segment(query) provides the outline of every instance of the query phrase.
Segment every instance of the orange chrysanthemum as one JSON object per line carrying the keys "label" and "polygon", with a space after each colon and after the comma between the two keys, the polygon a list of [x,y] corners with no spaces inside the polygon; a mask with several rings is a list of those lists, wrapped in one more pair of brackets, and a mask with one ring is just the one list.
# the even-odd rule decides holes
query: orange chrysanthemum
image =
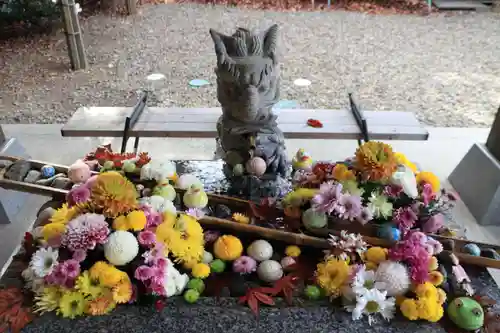
{"label": "orange chrysanthemum", "polygon": [[360,146],[356,151],[355,158],[356,156],[355,165],[356,169],[358,169],[366,180],[375,181],[387,181],[397,169],[397,163],[398,163],[391,146],[382,142],[373,141],[369,141]]}
{"label": "orange chrysanthemum", "polygon": [[108,313],[113,310],[116,306],[116,304],[113,300],[113,299],[108,296],[102,296],[92,300],[87,303],[87,307],[86,312],[90,315],[96,316],[100,315],[104,315]]}
{"label": "orange chrysanthemum", "polygon": [[120,215],[125,214],[137,207],[137,192],[135,186],[129,180],[119,173],[114,171],[111,171],[100,174],[92,188],[91,201],[96,208],[101,209],[106,217],[114,218]]}

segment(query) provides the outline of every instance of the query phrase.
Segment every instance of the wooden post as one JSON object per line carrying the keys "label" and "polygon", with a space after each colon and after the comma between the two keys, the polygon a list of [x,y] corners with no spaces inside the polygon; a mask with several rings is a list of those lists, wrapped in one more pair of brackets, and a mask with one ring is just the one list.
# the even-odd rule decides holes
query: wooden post
{"label": "wooden post", "polygon": [[86,69],[88,65],[85,52],[81,31],[77,14],[75,10],[75,4],[74,0],[61,0],[61,5],[67,43],[71,66],[72,70]]}
{"label": "wooden post", "polygon": [[486,147],[489,151],[497,160],[498,161],[500,161],[500,107],[499,107],[489,134],[488,139],[487,137]]}
{"label": "wooden post", "polygon": [[137,1],[135,0],[126,0],[127,14],[129,15],[133,15],[137,14]]}
{"label": "wooden post", "polygon": [[495,12],[500,13],[500,0],[493,0],[492,6],[492,10]]}

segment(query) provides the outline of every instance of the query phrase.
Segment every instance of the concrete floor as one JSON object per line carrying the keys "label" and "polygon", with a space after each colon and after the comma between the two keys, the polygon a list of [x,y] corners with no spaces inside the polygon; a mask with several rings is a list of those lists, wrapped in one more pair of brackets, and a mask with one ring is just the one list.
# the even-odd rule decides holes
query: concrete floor
{"label": "concrete floor", "polygon": [[[394,149],[407,155],[411,160],[416,161],[423,170],[431,170],[444,181],[474,142],[485,142],[490,129],[478,128],[428,128],[430,135],[429,140],[424,142],[396,141],[391,142]],[[32,158],[62,164],[70,164],[101,144],[111,143],[115,149],[120,149],[121,139],[105,138],[61,138],[60,133],[61,125],[53,125],[2,125],[7,137],[17,138]],[[140,150],[149,152],[153,156],[164,156],[170,159],[190,159],[207,160],[212,159],[215,148],[215,139],[174,139],[170,138],[160,139],[141,139]],[[353,154],[358,144],[354,141],[334,140],[287,140],[287,148],[290,159],[299,148],[307,149],[316,160],[341,160]],[[19,244],[23,234],[32,224],[39,205],[30,203],[23,212],[23,217],[15,220],[15,225],[0,225],[0,240],[3,245],[0,250],[0,267],[7,265],[6,256],[15,250],[15,244]],[[459,203],[454,211],[455,220],[465,231],[465,235],[472,240],[489,243],[500,244],[500,226],[479,226],[463,204]],[[500,280],[500,271],[490,270],[498,283]],[[129,149],[132,150],[133,139],[129,141]],[[34,196],[32,200],[40,201],[40,197]],[[4,240],[10,242],[4,244]]]}

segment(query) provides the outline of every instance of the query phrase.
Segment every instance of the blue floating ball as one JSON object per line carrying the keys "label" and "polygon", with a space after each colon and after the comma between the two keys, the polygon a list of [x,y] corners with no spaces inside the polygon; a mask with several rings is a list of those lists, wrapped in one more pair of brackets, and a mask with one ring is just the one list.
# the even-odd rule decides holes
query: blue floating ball
{"label": "blue floating ball", "polygon": [[49,178],[55,175],[55,169],[53,166],[49,165],[44,165],[41,169],[41,174],[43,178]]}
{"label": "blue floating ball", "polygon": [[390,241],[399,241],[401,236],[399,229],[390,224],[385,224],[381,226],[380,226],[377,231],[377,236],[380,238]]}
{"label": "blue floating ball", "polygon": [[464,246],[464,250],[469,254],[473,255],[474,256],[480,256],[481,254],[481,250],[478,245],[477,245],[473,243],[469,243]]}

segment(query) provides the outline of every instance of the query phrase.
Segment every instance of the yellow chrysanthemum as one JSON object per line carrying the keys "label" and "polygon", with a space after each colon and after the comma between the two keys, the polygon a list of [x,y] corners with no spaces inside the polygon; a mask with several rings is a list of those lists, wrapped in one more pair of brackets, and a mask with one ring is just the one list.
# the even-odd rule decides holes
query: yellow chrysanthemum
{"label": "yellow chrysanthemum", "polygon": [[247,216],[243,214],[239,213],[234,213],[232,216],[233,220],[239,223],[244,224],[249,224],[250,220],[251,219]]}
{"label": "yellow chrysanthemum", "polygon": [[438,293],[438,303],[442,305],[443,304],[446,302],[447,297],[446,293],[443,289],[439,288],[437,289]]}
{"label": "yellow chrysanthemum", "polygon": [[122,215],[117,217],[113,220],[112,228],[116,230],[127,231],[129,228],[128,221],[126,216]]}
{"label": "yellow chrysanthemum", "polygon": [[440,189],[440,183],[439,179],[434,173],[426,171],[422,172],[419,172],[416,176],[416,180],[418,184],[426,183],[431,185],[431,187],[434,193],[438,193]]}
{"label": "yellow chrysanthemum", "polygon": [[349,267],[346,261],[335,259],[330,259],[325,262],[321,263],[317,265],[316,278],[319,285],[325,290],[326,294],[332,297],[340,296],[340,289],[347,279],[349,275]]}
{"label": "yellow chrysanthemum", "polygon": [[439,286],[443,283],[444,279],[444,276],[438,271],[433,271],[429,273],[429,282],[433,284],[435,286]]}
{"label": "yellow chrysanthemum", "polygon": [[422,319],[429,321],[434,321],[439,314],[439,308],[443,309],[442,308],[436,301],[436,299],[431,299],[427,298],[423,297],[425,298],[420,298],[416,301],[418,310],[419,318]]}
{"label": "yellow chrysanthemum", "polygon": [[147,221],[146,217],[144,212],[140,210],[136,210],[131,212],[127,215],[127,223],[129,228],[135,231],[139,231],[144,229],[146,225]]}
{"label": "yellow chrysanthemum", "polygon": [[109,287],[113,287],[117,285],[129,277],[127,275],[125,272],[121,271],[115,267],[110,265],[108,268],[103,271],[99,278],[99,282],[104,286]]}
{"label": "yellow chrysanthemum", "polygon": [[51,223],[44,225],[42,231],[42,235],[43,239],[47,241],[47,240],[52,239],[58,237],[62,235],[66,229],[66,225],[61,223]]}
{"label": "yellow chrysanthemum", "polygon": [[52,216],[50,220],[53,223],[66,224],[70,221],[78,216],[81,212],[81,208],[77,206],[72,206],[70,209],[67,203],[64,203],[61,208],[57,209]]}
{"label": "yellow chrysanthemum", "polygon": [[387,252],[384,248],[380,247],[370,247],[364,254],[366,262],[367,261],[377,264],[379,264],[387,259]]}
{"label": "yellow chrysanthemum", "polygon": [[419,172],[415,164],[410,161],[403,153],[395,152],[394,155],[398,163],[398,164],[407,166],[408,167],[415,173]]}
{"label": "yellow chrysanthemum", "polygon": [[209,276],[210,274],[210,266],[204,263],[198,263],[194,265],[192,269],[192,273],[193,277],[203,279]]}
{"label": "yellow chrysanthemum", "polygon": [[59,302],[59,306],[58,313],[64,317],[67,318],[73,319],[78,316],[83,315],[86,308],[86,301],[83,294],[79,292],[65,292],[62,296]]}
{"label": "yellow chrysanthemum", "polygon": [[92,188],[91,200],[94,207],[101,210],[103,215],[112,218],[122,215],[136,208],[138,203],[137,198],[138,197],[135,185],[124,176],[116,171],[110,171],[99,174]]}
{"label": "yellow chrysanthemum", "polygon": [[177,219],[172,218],[172,214],[164,214],[164,222],[158,226],[156,230],[156,235],[157,241],[162,242],[177,261],[188,262],[200,262],[204,251],[204,243],[203,230],[201,226],[195,218],[185,214],[181,214]]}
{"label": "yellow chrysanthemum", "polygon": [[354,173],[350,170],[348,168],[345,164],[341,163],[337,163],[339,164],[336,164],[332,171],[333,177],[335,180],[339,181],[356,180],[356,177]]}
{"label": "yellow chrysanthemum", "polygon": [[59,306],[59,302],[62,295],[61,291],[59,287],[52,286],[50,287],[45,287],[41,294],[37,295],[34,299],[35,307],[35,313],[43,314],[47,312],[51,312],[56,310]]}
{"label": "yellow chrysanthemum", "polygon": [[88,296],[92,299],[99,297],[104,292],[104,288],[99,285],[99,279],[92,279],[88,271],[85,271],[76,279],[75,288],[86,296]]}
{"label": "yellow chrysanthemum", "polygon": [[437,303],[438,295],[437,289],[434,285],[429,282],[425,282],[416,286],[415,291],[415,293],[418,297],[423,298],[430,300],[434,300],[435,303]]}
{"label": "yellow chrysanthemum", "polygon": [[427,319],[430,322],[437,322],[442,318],[444,314],[444,310],[442,306],[438,304],[437,306],[433,307],[434,310]]}
{"label": "yellow chrysanthemum", "polygon": [[433,255],[430,259],[429,264],[429,272],[437,270],[439,265],[437,258],[434,256]]}
{"label": "yellow chrysanthemum", "polygon": [[132,296],[132,286],[131,282],[129,278],[128,278],[123,281],[117,284],[112,290],[112,294],[113,300],[117,303],[121,304],[129,302]]}
{"label": "yellow chrysanthemum", "polygon": [[378,264],[374,262],[373,262],[370,261],[365,263],[365,267],[367,271],[373,271],[377,269],[378,268]]}
{"label": "yellow chrysanthemum", "polygon": [[89,271],[90,275],[91,278],[98,281],[100,277],[103,273],[109,266],[109,264],[103,261],[98,261],[91,267]]}
{"label": "yellow chrysanthemum", "polygon": [[113,310],[116,306],[116,302],[114,302],[112,298],[108,295],[104,295],[106,296],[101,296],[92,300],[88,302],[86,312],[87,314],[95,316],[103,315],[107,314]]}
{"label": "yellow chrysanthemum", "polygon": [[406,299],[400,303],[400,309],[403,315],[404,316],[411,321],[419,319],[419,311],[417,306],[417,302],[413,299]]}

